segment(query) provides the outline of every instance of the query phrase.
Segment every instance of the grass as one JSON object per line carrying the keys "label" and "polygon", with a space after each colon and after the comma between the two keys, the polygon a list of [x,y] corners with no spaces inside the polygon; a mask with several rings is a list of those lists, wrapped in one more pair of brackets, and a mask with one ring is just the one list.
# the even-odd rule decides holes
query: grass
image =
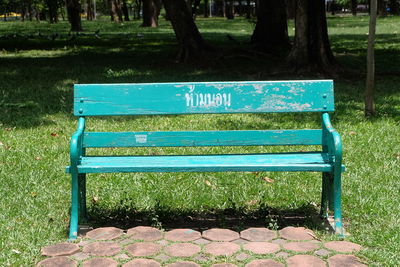
{"label": "grass", "polygon": [[[250,80],[302,79],[322,77],[300,77],[287,74],[274,75],[271,67],[280,62],[278,56],[251,54],[248,42],[254,25],[245,20],[199,19],[197,23],[205,39],[216,46],[224,47],[225,56],[211,66],[176,65],[172,62],[176,47],[175,38],[169,24],[162,19],[158,29],[139,28],[137,20],[119,25],[104,21],[83,23],[86,32],[75,40],[68,40],[68,25],[65,21],[58,24],[10,22],[0,24],[0,166],[0,266],[21,266],[30,265],[40,260],[40,247],[66,240],[69,216],[70,188],[68,175],[64,174],[64,166],[68,165],[68,141],[76,126],[76,119],[71,115],[72,84],[79,83]],[[400,55],[399,18],[391,17],[378,20],[376,55],[377,82],[376,97],[378,116],[368,119],[363,117],[363,101],[365,58],[368,24],[368,17],[329,17],[328,22],[332,46],[339,63],[354,70],[343,77],[335,78],[336,111],[333,115],[333,123],[342,135],[344,146],[344,162],[348,168],[343,177],[343,211],[347,229],[352,234],[347,239],[361,244],[365,249],[358,254],[368,264],[379,266],[395,266],[399,263],[400,239],[400,209],[397,201],[400,190],[400,145],[399,141],[400,95],[399,91]],[[114,225],[124,227],[138,224],[148,224],[166,228],[173,222],[178,224],[192,216],[198,219],[213,218],[219,226],[231,226],[230,217],[238,218],[236,228],[243,228],[252,220],[273,228],[299,223],[315,229],[318,235],[326,239],[336,239],[307,219],[316,214],[320,191],[320,174],[300,173],[194,173],[190,174],[102,174],[89,176],[88,197],[92,226]],[[318,115],[239,115],[181,116],[96,119],[89,119],[88,129],[124,131],[143,130],[262,129],[311,128],[320,127]],[[202,152],[206,153],[298,150],[303,148],[238,148],[185,149],[187,153]],[[150,150],[150,153],[175,153],[183,151],[167,148]],[[291,214],[305,216],[306,220],[290,222],[284,218]],[[52,42],[46,38],[55,32],[62,37]],[[274,180],[271,184],[259,178],[266,176]],[[238,42],[229,41],[225,34],[231,34]],[[101,39],[97,39],[93,33],[99,28]],[[137,33],[143,34],[145,38],[138,38]],[[292,23],[288,28],[293,35]],[[141,149],[138,153],[149,153]]]}

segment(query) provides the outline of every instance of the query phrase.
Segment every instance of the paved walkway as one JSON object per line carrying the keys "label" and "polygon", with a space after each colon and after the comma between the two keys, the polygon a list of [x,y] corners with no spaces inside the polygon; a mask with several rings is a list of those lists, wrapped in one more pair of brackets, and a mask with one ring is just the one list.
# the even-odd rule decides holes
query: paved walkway
{"label": "paved walkway", "polygon": [[82,266],[87,267],[118,266],[129,267],[133,266],[154,267],[162,266],[175,267],[194,267],[198,266],[231,267],[238,266],[253,267],[270,266],[274,267],[293,266],[310,266],[317,267],[322,266],[337,267],[350,266],[354,267],[366,266],[353,254],[362,248],[357,244],[345,241],[337,241],[325,242],[317,239],[311,230],[300,227],[287,227],[279,231],[274,231],[264,228],[249,228],[239,233],[228,229],[214,228],[200,232],[190,229],[176,229],[165,232],[146,226],[138,226],[125,231],[112,227],[99,228],[88,232],[78,243],[63,243],[52,245],[42,248],[42,255],[47,258],[39,262],[37,266]]}

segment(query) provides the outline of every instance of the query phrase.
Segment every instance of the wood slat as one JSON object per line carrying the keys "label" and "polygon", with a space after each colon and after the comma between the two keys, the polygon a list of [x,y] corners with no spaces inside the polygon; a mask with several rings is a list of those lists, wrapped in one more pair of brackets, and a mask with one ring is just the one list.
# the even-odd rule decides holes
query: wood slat
{"label": "wood slat", "polygon": [[238,131],[191,131],[153,132],[85,132],[83,140],[83,146],[88,148],[95,147],[179,147],[202,146],[249,146],[272,145],[321,145],[322,139],[322,130],[260,130]]}
{"label": "wood slat", "polygon": [[143,115],[166,114],[221,113],[259,113],[282,112],[325,112],[334,110],[333,84],[332,80],[320,80],[318,81],[293,81],[221,82],[179,83],[129,84],[76,84],[74,92],[74,115],[79,116],[112,115]]}
{"label": "wood slat", "polygon": [[157,156],[132,156],[110,157],[83,157],[81,163],[78,167],[79,173],[92,173],[129,172],[211,172],[234,171],[315,171],[326,172],[332,170],[332,165],[327,162],[328,158],[326,154],[322,153],[285,153],[283,154],[256,154],[234,155],[221,155]]}

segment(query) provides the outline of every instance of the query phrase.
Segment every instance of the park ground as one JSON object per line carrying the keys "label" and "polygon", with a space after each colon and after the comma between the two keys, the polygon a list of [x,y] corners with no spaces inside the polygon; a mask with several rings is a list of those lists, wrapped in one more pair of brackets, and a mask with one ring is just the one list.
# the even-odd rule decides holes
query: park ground
{"label": "park ground", "polygon": [[[69,34],[67,21],[56,24],[11,22],[0,23],[0,226],[0,266],[26,266],[42,260],[40,248],[66,240],[69,217],[70,189],[69,176],[63,172],[69,161],[69,139],[78,124],[72,113],[72,88],[75,83],[265,80],[334,78],[335,83],[336,112],[332,114],[333,124],[342,135],[344,147],[344,163],[347,169],[343,176],[343,214],[349,235],[346,240],[359,244],[364,248],[355,254],[369,265],[384,266],[397,266],[400,259],[400,207],[398,203],[400,188],[400,144],[399,140],[400,116],[400,18],[390,17],[378,19],[376,53],[376,94],[377,116],[364,118],[363,94],[365,86],[365,67],[368,25],[368,17],[328,17],[331,44],[338,62],[345,68],[345,72],[335,77],[320,74],[298,75],[286,73],[274,67],[282,61],[282,56],[252,50],[249,39],[255,24],[244,19],[226,20],[217,18],[196,20],[205,39],[225,52],[210,64],[195,65],[175,64],[173,60],[177,47],[172,29],[163,19],[158,29],[141,29],[138,21],[114,24],[107,21],[83,22],[84,32],[77,36]],[[239,232],[255,221],[273,230],[289,226],[303,226],[312,229],[319,238],[330,241],[338,238],[319,228],[311,219],[318,213],[321,183],[320,174],[299,173],[192,173],[188,174],[98,174],[89,176],[88,196],[90,223],[93,227],[113,226],[125,229],[138,225],[148,225],[163,229],[170,227],[171,222],[178,226],[190,221],[213,221],[213,226],[233,228]],[[98,119],[89,119],[88,129],[121,131],[148,130],[204,130],[320,128],[320,121],[318,115],[202,115]],[[303,148],[284,147],[266,148],[224,148],[182,149],[170,148],[134,151],[136,153],[239,153],[269,151],[295,151]],[[288,30],[293,36],[293,23]],[[95,149],[94,154],[106,151]],[[116,151],[106,150],[110,155]],[[228,33],[235,41],[227,38]],[[131,149],[122,153],[132,153]]]}

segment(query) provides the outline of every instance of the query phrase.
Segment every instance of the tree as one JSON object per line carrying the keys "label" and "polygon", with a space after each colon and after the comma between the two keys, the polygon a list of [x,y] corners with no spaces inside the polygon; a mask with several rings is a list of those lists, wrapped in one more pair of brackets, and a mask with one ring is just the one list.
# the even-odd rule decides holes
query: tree
{"label": "tree", "polygon": [[275,50],[286,49],[290,47],[289,38],[288,39],[287,20],[286,7],[284,1],[280,0],[271,0],[269,1],[260,1],[257,11],[257,21],[255,29],[251,38],[251,42],[255,44],[259,45],[268,50]]}
{"label": "tree", "polygon": [[157,27],[158,25],[158,18],[160,13],[161,5],[161,1],[159,0],[143,0],[143,23],[140,25],[143,27]]}
{"label": "tree", "polygon": [[351,0],[351,7],[352,15],[355,16],[357,15],[357,0]]}
{"label": "tree", "polygon": [[327,30],[327,25],[325,11],[325,0],[296,0],[295,13],[295,34],[294,43],[288,56],[287,61],[293,70],[297,72],[311,70],[320,70],[326,72],[333,72],[336,64],[333,54],[331,50]]}
{"label": "tree", "polygon": [[176,36],[177,40],[179,44],[179,51],[176,60],[178,62],[186,62],[200,60],[204,57],[206,53],[209,48],[206,44],[201,35],[194,21],[191,13],[189,9],[185,0],[163,0],[163,2],[167,15],[170,20]]}
{"label": "tree", "polygon": [[126,21],[130,21],[129,16],[129,12],[127,4],[127,0],[122,0],[122,12],[124,16],[124,20]]}
{"label": "tree", "polygon": [[370,116],[375,114],[374,96],[375,70],[374,45],[375,41],[376,23],[377,11],[377,0],[371,0],[370,5],[370,12],[369,33],[368,38],[367,61],[367,77],[366,81],[365,102],[365,116]]}
{"label": "tree", "polygon": [[[378,0],[377,3],[377,11],[379,16],[381,17],[385,17],[387,15],[386,2],[385,0]],[[373,3],[369,4],[372,5],[372,4]],[[372,10],[369,11],[372,12]],[[370,8],[371,10],[371,7]]]}
{"label": "tree", "polygon": [[389,0],[390,14],[393,15],[400,15],[400,5],[398,1],[396,0]]}
{"label": "tree", "polygon": [[111,21],[120,22],[124,21],[123,20],[121,7],[120,0],[110,0],[110,9]]}
{"label": "tree", "polygon": [[79,0],[66,0],[67,14],[68,12],[68,19],[71,25],[71,31],[80,31],[82,30],[80,13],[81,11],[81,6]]}

